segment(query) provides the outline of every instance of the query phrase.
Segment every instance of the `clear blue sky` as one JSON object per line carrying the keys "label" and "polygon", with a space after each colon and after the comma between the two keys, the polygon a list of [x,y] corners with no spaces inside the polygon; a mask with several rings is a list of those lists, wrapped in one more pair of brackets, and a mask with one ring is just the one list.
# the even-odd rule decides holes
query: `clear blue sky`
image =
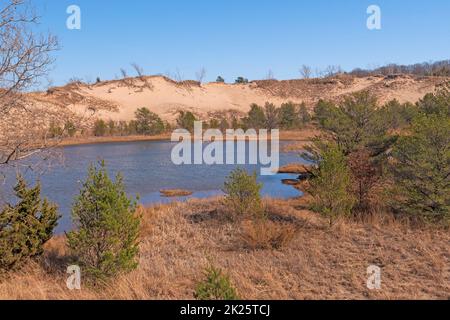
{"label": "clear blue sky", "polygon": [[[37,3],[39,11],[43,15],[42,28],[58,35],[63,49],[56,54],[57,62],[50,77],[56,85],[64,83],[71,77],[111,79],[124,67],[131,73],[130,62],[136,62],[142,66],[147,74],[174,72],[177,68],[185,78],[194,79],[196,71],[203,67],[207,70],[206,80],[211,81],[221,74],[229,83],[241,75],[251,79],[263,79],[270,68],[278,80],[299,77],[298,69],[303,64],[323,68],[328,65],[341,65],[345,70],[394,62],[404,64],[450,58],[450,1],[446,0],[313,0],[110,0],[41,0]],[[366,8],[372,4],[380,5],[382,13],[382,30],[371,31],[366,28]],[[82,14],[82,30],[66,29],[66,8],[73,3],[80,6]]]}

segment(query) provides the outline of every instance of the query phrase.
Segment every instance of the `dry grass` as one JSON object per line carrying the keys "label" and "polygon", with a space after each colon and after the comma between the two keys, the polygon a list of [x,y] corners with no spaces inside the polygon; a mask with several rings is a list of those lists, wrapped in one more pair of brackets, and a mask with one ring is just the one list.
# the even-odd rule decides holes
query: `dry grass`
{"label": "dry grass", "polygon": [[[135,142],[144,141],[170,141],[171,137],[170,132],[157,135],[149,136],[138,135],[116,136],[110,136],[96,137],[92,136],[68,137],[59,142],[57,146],[63,146],[86,145],[92,144],[113,143]],[[280,141],[291,141],[291,143],[284,148],[283,151],[297,151],[302,148],[298,147],[309,144],[312,138],[317,135],[317,129],[311,126],[304,129],[296,130],[281,130],[280,135]]]}
{"label": "dry grass", "polygon": [[[141,237],[140,265],[137,270],[116,280],[106,287],[99,290],[83,287],[81,291],[71,292],[65,286],[67,260],[63,238],[54,239],[48,244],[43,262],[30,264],[25,270],[10,275],[0,283],[0,298],[5,299],[192,299],[196,282],[201,279],[204,268],[212,263],[229,274],[241,297],[245,299],[444,299],[450,298],[450,236],[448,230],[413,229],[397,222],[343,222],[333,229],[329,229],[320,217],[303,209],[296,200],[282,201],[268,200],[271,222],[291,225],[298,230],[290,241],[278,250],[270,249],[248,250],[243,245],[239,226],[223,217],[219,199],[209,199],[170,204],[140,210],[144,220]],[[373,264],[382,267],[382,289],[377,292],[366,289],[367,267]]]}
{"label": "dry grass", "polygon": [[91,144],[114,143],[136,142],[143,141],[170,141],[170,134],[168,133],[158,135],[150,136],[135,135],[123,136],[115,136],[93,137],[80,137],[66,138],[58,145],[61,146],[87,145]]}
{"label": "dry grass", "polygon": [[310,143],[312,139],[320,134],[320,130],[313,125],[309,125],[301,129],[289,130],[281,130],[280,133],[280,140],[287,141],[295,141],[300,144],[305,144]]}
{"label": "dry grass", "polygon": [[242,223],[241,239],[245,248],[254,249],[279,249],[285,247],[295,236],[297,230],[294,226],[288,223],[281,223],[268,220],[247,220]]}
{"label": "dry grass", "polygon": [[311,166],[305,165],[298,163],[292,163],[281,167],[278,169],[278,173],[300,174],[307,174],[311,168]]}
{"label": "dry grass", "polygon": [[189,196],[193,194],[193,192],[187,190],[177,189],[169,189],[165,190],[160,190],[161,195],[165,197],[178,197]]}

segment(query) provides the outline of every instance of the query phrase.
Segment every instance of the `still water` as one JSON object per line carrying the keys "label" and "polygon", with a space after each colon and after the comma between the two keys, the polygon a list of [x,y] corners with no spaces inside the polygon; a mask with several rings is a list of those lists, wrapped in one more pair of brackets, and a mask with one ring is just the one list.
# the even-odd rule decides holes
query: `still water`
{"label": "still water", "polygon": [[[87,174],[88,165],[104,159],[112,176],[121,171],[127,189],[127,193],[131,196],[139,195],[139,202],[145,205],[156,203],[164,203],[176,200],[184,200],[191,197],[174,198],[165,198],[160,196],[160,189],[185,189],[193,192],[192,197],[201,198],[222,194],[221,190],[226,176],[238,165],[174,165],[171,160],[171,153],[174,143],[163,141],[146,141],[140,142],[113,143],[65,147],[61,149],[62,159],[46,169],[45,174],[38,174],[29,170],[24,174],[29,181],[40,179],[44,196],[58,204],[62,217],[56,232],[60,233],[71,228],[70,208]],[[271,176],[258,176],[259,182],[263,183],[262,195],[277,198],[287,198],[301,196],[300,192],[290,186],[282,184],[281,179],[295,178],[297,175],[283,174]],[[6,179],[1,188],[1,196],[4,201],[15,202],[10,190],[15,181],[15,173],[11,171],[6,173]],[[280,166],[295,162],[303,162],[297,153],[280,153]],[[259,174],[260,165],[239,165],[251,173],[255,171]]]}

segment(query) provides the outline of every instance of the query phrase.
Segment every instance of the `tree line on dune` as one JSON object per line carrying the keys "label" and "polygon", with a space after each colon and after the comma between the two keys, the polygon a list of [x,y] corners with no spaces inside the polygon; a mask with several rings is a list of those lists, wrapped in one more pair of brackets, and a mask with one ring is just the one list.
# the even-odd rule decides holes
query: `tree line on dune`
{"label": "tree line on dune", "polygon": [[163,120],[155,113],[151,111],[146,107],[138,108],[135,113],[135,119],[128,121],[116,121],[99,119],[95,120],[91,129],[82,128],[80,131],[73,122],[68,121],[63,125],[59,125],[54,122],[49,122],[48,138],[53,139],[90,136],[100,137],[109,136],[128,136],[132,135],[155,136],[170,132],[176,129],[180,128],[192,131],[194,127],[194,122],[202,120],[204,123],[203,127],[206,129],[218,129],[224,132],[228,129],[281,129],[288,130],[301,129],[308,125],[311,120],[311,116],[305,104],[296,104],[292,102],[283,103],[279,108],[272,103],[267,102],[263,107],[255,103],[250,106],[250,111],[245,115],[240,117],[234,114],[230,116],[223,115],[209,119],[202,119],[190,111],[179,111],[175,123],[172,124]]}

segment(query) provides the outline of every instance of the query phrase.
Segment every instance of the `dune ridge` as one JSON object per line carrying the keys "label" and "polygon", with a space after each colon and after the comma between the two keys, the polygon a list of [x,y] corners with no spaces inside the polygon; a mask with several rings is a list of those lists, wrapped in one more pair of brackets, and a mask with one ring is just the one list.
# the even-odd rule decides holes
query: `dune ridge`
{"label": "dune ridge", "polygon": [[191,111],[201,118],[210,118],[215,117],[219,114],[230,114],[241,115],[249,110],[252,103],[263,105],[267,101],[279,105],[285,102],[305,103],[311,110],[319,99],[340,100],[345,95],[362,90],[368,90],[377,96],[381,104],[394,98],[402,102],[415,102],[426,94],[434,91],[437,87],[445,82],[450,81],[450,77],[424,77],[405,75],[358,77],[347,75],[341,75],[330,78],[320,79],[286,80],[263,80],[253,81],[247,84],[206,83],[202,84],[195,81],[185,81],[177,82],[163,76],[149,76],[99,82],[95,84],[86,84],[79,82],[71,83],[65,86],[52,88],[44,92],[35,92],[30,94],[31,98],[41,103],[51,104],[61,107],[65,107],[80,114],[90,113],[99,118],[108,119],[116,121],[128,121],[134,119],[134,113],[138,108],[145,107],[156,113],[163,119],[169,121],[174,121],[180,110]]}

